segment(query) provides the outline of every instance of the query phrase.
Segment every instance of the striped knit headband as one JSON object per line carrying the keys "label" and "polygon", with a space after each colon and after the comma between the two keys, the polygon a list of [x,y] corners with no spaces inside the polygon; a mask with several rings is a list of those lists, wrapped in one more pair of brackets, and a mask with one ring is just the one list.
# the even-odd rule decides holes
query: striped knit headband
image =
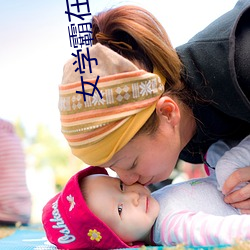
{"label": "striped knit headband", "polygon": [[[164,79],[159,78],[159,75],[140,70],[131,62],[110,49],[100,44],[96,44],[89,48],[89,54],[91,58],[96,58],[99,64],[91,63],[92,73],[89,72],[88,64],[85,63],[85,73],[80,75],[79,71],[75,71],[76,66],[73,65],[75,59],[68,61],[64,67],[64,73],[62,83],[59,87],[59,108],[61,116],[61,123],[62,131],[70,146],[73,154],[87,164],[96,166],[104,163],[111,159],[115,153],[128,143],[145,123],[154,111],[157,101],[164,91]],[[93,96],[85,96],[85,102],[83,95],[75,92],[82,91],[81,76],[83,77],[85,82],[95,84],[97,76],[99,76],[97,87],[100,93],[96,90]],[[85,92],[92,93],[94,87],[86,83],[84,86]]]}

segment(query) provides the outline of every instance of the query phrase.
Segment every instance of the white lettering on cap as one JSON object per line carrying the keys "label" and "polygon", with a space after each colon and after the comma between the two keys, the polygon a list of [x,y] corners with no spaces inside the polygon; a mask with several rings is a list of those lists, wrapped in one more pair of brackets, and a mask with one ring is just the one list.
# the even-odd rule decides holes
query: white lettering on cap
{"label": "white lettering on cap", "polygon": [[63,218],[62,220],[61,215],[58,209],[58,201],[55,201],[52,205],[53,210],[52,212],[53,218],[49,220],[52,222],[56,222],[56,225],[51,226],[56,229],[60,229],[62,230],[58,231],[64,235],[58,238],[58,243],[63,244],[67,244],[72,242],[75,241],[76,237],[74,235],[70,234],[70,231],[66,224],[65,225]]}

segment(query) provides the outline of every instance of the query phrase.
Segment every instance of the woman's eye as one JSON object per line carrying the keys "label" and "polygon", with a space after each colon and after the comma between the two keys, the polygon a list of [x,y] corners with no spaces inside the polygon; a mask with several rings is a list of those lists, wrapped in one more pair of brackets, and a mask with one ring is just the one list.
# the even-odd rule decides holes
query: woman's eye
{"label": "woman's eye", "polygon": [[124,191],[124,185],[122,181],[120,179],[120,187],[121,191]]}
{"label": "woman's eye", "polygon": [[119,204],[118,207],[118,214],[121,215],[123,208],[123,204]]}

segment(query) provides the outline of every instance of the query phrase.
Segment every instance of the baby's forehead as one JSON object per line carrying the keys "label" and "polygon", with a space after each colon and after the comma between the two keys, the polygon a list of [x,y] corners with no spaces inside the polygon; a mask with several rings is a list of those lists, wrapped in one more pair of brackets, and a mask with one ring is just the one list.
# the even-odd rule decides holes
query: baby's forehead
{"label": "baby's forehead", "polygon": [[98,182],[98,183],[102,180],[106,182],[114,182],[119,181],[121,180],[117,177],[112,177],[108,175],[102,174],[92,174],[94,175],[90,175],[85,177],[80,181],[83,182],[89,182],[93,183],[94,182]]}
{"label": "baby's forehead", "polygon": [[80,184],[82,192],[85,198],[86,197],[96,195],[97,192],[100,195],[104,195],[104,196],[108,193],[116,191],[119,186],[120,180],[119,178],[111,177],[107,175],[103,174],[94,174],[96,175],[91,175],[84,178]]}
{"label": "baby's forehead", "polygon": [[117,179],[119,178],[108,176],[110,175],[102,174],[92,174],[94,175],[89,175],[83,178],[88,179],[86,178],[91,179],[104,178],[102,177],[107,178],[113,179]]}
{"label": "baby's forehead", "polygon": [[120,181],[120,179],[103,174],[92,174],[94,175],[89,175],[81,178],[79,181],[79,186],[83,196],[86,200],[86,201],[89,200],[89,193],[97,192],[96,191],[97,189],[100,194],[101,191],[105,192],[105,190],[109,187],[110,190],[110,187],[114,186],[114,183]]}

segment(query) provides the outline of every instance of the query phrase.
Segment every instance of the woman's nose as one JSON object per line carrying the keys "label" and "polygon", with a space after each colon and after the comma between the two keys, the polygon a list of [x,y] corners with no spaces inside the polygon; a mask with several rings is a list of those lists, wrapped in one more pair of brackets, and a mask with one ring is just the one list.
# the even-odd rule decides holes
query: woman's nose
{"label": "woman's nose", "polygon": [[130,173],[126,170],[124,170],[116,168],[112,168],[118,175],[119,177],[122,181],[124,183],[127,185],[131,185],[137,182],[138,181],[140,176],[139,175],[134,173]]}

